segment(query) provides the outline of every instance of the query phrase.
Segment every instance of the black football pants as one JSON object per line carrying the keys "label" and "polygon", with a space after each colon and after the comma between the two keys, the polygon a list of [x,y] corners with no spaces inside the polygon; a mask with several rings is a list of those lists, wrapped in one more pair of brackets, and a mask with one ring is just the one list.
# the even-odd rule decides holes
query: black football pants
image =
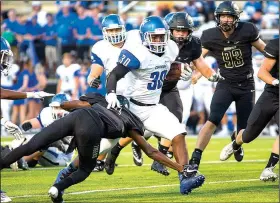
{"label": "black football pants", "polygon": [[272,92],[269,92],[265,90],[261,95],[255,105],[249,117],[247,124],[247,126],[242,135],[242,139],[244,143],[249,143],[259,136],[262,131],[271,119],[275,116],[276,121],[279,127],[279,95]]}
{"label": "black football pants", "polygon": [[255,96],[255,92],[254,81],[250,80],[247,80],[239,83],[231,83],[226,81],[222,81],[218,82],[217,86],[212,99],[210,107],[210,115],[208,119],[210,121],[217,126],[218,126],[227,110],[231,104],[234,100],[236,104],[237,124],[237,130],[238,132],[242,129],[246,128],[247,121],[252,110],[254,105]]}

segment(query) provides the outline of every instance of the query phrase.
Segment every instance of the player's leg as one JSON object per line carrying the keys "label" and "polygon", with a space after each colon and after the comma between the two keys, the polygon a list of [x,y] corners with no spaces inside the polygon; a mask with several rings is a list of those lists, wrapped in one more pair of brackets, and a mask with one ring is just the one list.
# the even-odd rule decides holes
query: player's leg
{"label": "player's leg", "polygon": [[214,94],[211,102],[210,111],[210,115],[207,122],[204,125],[199,133],[195,149],[192,155],[192,157],[190,161],[190,164],[195,164],[199,166],[202,154],[202,153],[208,144],[213,134],[224,115],[226,111],[232,102],[233,101],[233,97],[227,84],[219,83],[218,84]]}
{"label": "player's leg", "polygon": [[278,162],[279,162],[279,136],[278,136],[275,141],[273,145],[271,154],[268,162],[265,168],[262,172],[260,176],[260,180],[265,181],[275,181],[278,177],[278,175],[277,174],[273,172],[273,170]]}
{"label": "player's leg", "polygon": [[[182,121],[183,107],[182,101],[181,101],[179,92],[177,88],[174,88],[173,90],[161,93],[160,103],[167,107],[169,111],[175,115],[181,124]],[[170,174],[166,167],[158,162],[156,161],[154,161],[151,166],[151,169],[160,173],[166,176],[168,176]],[[159,143],[158,150],[162,153],[166,155],[167,155],[168,149],[169,149],[171,145],[171,141],[167,139],[162,138]]]}
{"label": "player's leg", "polygon": [[264,91],[255,105],[249,117],[247,122],[247,126],[245,130],[240,130],[234,141],[223,148],[220,155],[220,160],[224,161],[228,159],[231,155],[239,149],[243,143],[249,143],[259,136],[262,131],[267,124],[271,119],[277,112],[279,107],[279,103],[278,98],[271,93]]}
{"label": "player's leg", "polygon": [[81,182],[85,180],[90,174],[95,167],[100,148],[101,137],[103,137],[103,132],[102,125],[97,124],[98,121],[89,116],[90,117],[84,118],[86,117],[80,117],[80,119],[76,120],[75,124],[74,137],[76,144],[79,156],[79,165],[77,170],[67,177],[56,183],[51,187],[49,191],[49,195],[52,199],[53,203],[54,202],[62,201],[62,191],[73,185]]}
{"label": "player's leg", "polygon": [[[2,169],[4,166],[9,165],[17,160],[22,157],[25,156],[29,155],[35,152],[45,148],[50,144],[54,142],[72,134],[74,129],[74,124],[76,120],[80,120],[78,118],[80,112],[78,109],[77,111],[70,114],[54,122],[32,137],[29,141],[29,142],[16,148],[10,153],[5,156],[2,160],[0,168]],[[86,117],[86,114],[82,115],[80,116],[82,117]]]}

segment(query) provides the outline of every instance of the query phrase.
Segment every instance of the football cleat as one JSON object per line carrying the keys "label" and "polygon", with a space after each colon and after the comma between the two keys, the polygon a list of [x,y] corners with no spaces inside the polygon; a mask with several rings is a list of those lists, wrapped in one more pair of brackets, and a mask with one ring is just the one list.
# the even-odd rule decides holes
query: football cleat
{"label": "football cleat", "polygon": [[[193,177],[197,175],[198,172],[199,174],[198,169],[198,165],[196,164],[192,164],[188,165],[184,165],[183,174],[181,174],[185,177]],[[180,177],[180,181],[182,178],[184,177]]]}
{"label": "football cleat", "polygon": [[[244,150],[242,146],[235,152],[234,151],[234,156],[236,160],[236,161],[241,162],[243,160],[244,154]],[[231,136],[231,141],[234,141],[236,138],[236,131],[234,131]]]}
{"label": "football cleat", "polygon": [[139,146],[133,142],[131,144],[133,155],[133,160],[136,166],[142,166],[143,164],[143,159],[142,152]]}
{"label": "football cleat", "polygon": [[265,181],[271,181],[273,182],[277,180],[278,179],[278,175],[277,174],[273,172],[274,167],[268,167],[270,168],[265,168],[261,174],[260,176],[260,180],[267,182]]}
{"label": "football cleat", "polygon": [[110,153],[109,152],[105,161],[104,167],[106,172],[108,175],[112,175],[114,172],[114,171],[116,164],[115,164],[117,157],[116,157]]}
{"label": "football cleat", "polygon": [[231,143],[225,146],[222,150],[220,154],[220,160],[223,161],[224,161],[230,158],[237,150],[234,150],[233,147],[233,142],[231,142]]}
{"label": "football cleat", "polygon": [[105,162],[102,160],[97,160],[97,162],[95,168],[94,167],[93,172],[100,172],[104,170],[104,168]]}
{"label": "football cleat", "polygon": [[23,157],[17,161],[18,167],[19,168],[21,168],[23,170],[29,170],[29,167],[27,163],[24,159]]}
{"label": "football cleat", "polygon": [[64,202],[62,196],[63,195],[62,192],[58,191],[59,190],[55,187],[53,186],[49,189],[48,193],[49,197],[51,197],[52,202],[55,203],[62,203]]}
{"label": "football cleat", "polygon": [[3,202],[4,203],[13,201],[10,199],[12,198],[9,198],[5,192],[1,190],[0,189],[1,197],[1,203]]}
{"label": "football cleat", "polygon": [[205,179],[204,175],[197,175],[199,176],[188,177],[182,176],[182,179],[180,181],[180,193],[184,195],[188,195],[192,190],[197,188],[203,185],[203,184],[205,180]]}
{"label": "football cleat", "polygon": [[151,166],[151,170],[155,171],[165,176],[167,176],[171,173],[167,170],[166,166],[165,166],[160,163],[156,161],[155,160]]}

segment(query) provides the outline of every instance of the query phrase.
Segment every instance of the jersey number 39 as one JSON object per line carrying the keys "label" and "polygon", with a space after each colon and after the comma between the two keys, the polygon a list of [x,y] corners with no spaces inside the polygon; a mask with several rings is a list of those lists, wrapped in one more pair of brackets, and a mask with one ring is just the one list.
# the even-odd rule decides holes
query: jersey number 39
{"label": "jersey number 39", "polygon": [[165,70],[161,72],[158,71],[151,73],[150,79],[151,77],[152,81],[153,82],[148,83],[147,88],[149,90],[154,90],[162,88],[163,82],[166,76],[167,72],[167,70]]}

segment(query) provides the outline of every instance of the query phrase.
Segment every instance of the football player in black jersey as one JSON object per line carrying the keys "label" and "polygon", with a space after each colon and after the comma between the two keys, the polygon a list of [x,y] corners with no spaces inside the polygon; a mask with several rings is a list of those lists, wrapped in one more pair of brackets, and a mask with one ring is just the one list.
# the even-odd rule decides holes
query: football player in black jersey
{"label": "football player in black jersey", "polygon": [[[225,80],[220,80],[217,85],[211,102],[210,111],[210,115],[207,121],[199,133],[197,142],[190,163],[199,165],[203,151],[210,141],[211,137],[226,111],[232,102],[236,102],[237,126],[237,130],[238,132],[246,127],[247,120],[252,110],[254,103],[255,89],[254,84],[252,62],[252,46],[262,52],[264,51],[265,43],[260,39],[258,30],[254,24],[247,22],[239,22],[239,17],[241,12],[236,4],[230,1],[224,1],[215,9],[215,15],[217,26],[203,31],[201,39],[202,45],[202,54],[205,55],[209,52],[215,57],[218,63],[221,76],[225,78]],[[241,148],[234,153],[236,161],[242,161],[243,157],[243,149]],[[232,141],[236,138],[232,135]]]}
{"label": "football player in black jersey", "polygon": [[[52,186],[49,191],[49,194],[53,202],[63,202],[62,196],[65,189],[84,180],[89,176],[96,164],[96,162],[99,152],[101,138],[115,139],[117,138],[129,136],[139,145],[148,156],[178,171],[180,178],[180,190],[182,194],[187,194],[193,189],[198,187],[197,178],[191,176],[192,174],[192,168],[189,168],[188,165],[183,166],[171,160],[147,143],[145,139],[142,137],[144,133],[144,126],[138,117],[133,114],[124,106],[119,109],[111,109],[109,110],[106,108],[108,104],[103,96],[94,93],[92,96],[85,96],[81,101],[79,100],[68,102],[68,107],[74,107],[73,111],[66,116],[54,122],[32,137],[29,142],[15,149],[1,158],[0,169],[3,169],[3,167],[12,163],[23,156],[29,155],[37,151],[46,147],[50,144],[71,134],[73,135],[73,139],[77,148],[79,156],[79,165],[77,169],[72,172],[71,176],[66,177]],[[204,180],[204,176],[200,176]]]}
{"label": "football player in black jersey", "polygon": [[[193,63],[197,70],[211,82],[216,82],[220,79],[220,75],[215,73],[207,63],[202,55],[202,51],[200,39],[192,35],[194,27],[193,19],[188,13],[184,12],[176,12],[166,16],[165,19],[169,27],[171,34],[171,39],[176,42],[179,48],[179,54],[176,59],[176,61],[181,63],[188,64]],[[160,99],[160,103],[164,105],[177,117],[180,122],[182,122],[183,105],[181,100],[177,86],[178,80],[167,80],[167,78],[164,82]],[[169,173],[165,166],[161,164],[156,161],[155,160],[150,168],[164,175],[169,175]],[[161,138],[158,148],[163,154],[167,154],[168,150],[172,143],[167,139]],[[184,80],[190,79],[190,77],[188,78],[181,74],[181,78],[184,77]],[[188,77],[188,73],[181,72],[184,74]]]}
{"label": "football player in black jersey", "polygon": [[[264,52],[265,58],[262,64],[258,73],[258,77],[266,83],[264,91],[259,98],[254,107],[250,115],[245,129],[240,130],[235,140],[231,143],[225,146],[221,152],[220,159],[223,161],[227,160],[230,156],[240,148],[243,143],[249,143],[259,136],[259,135],[274,115],[279,128],[279,38],[270,41],[265,48]],[[274,167],[275,167],[279,160],[279,137],[277,137],[273,147],[271,155],[266,167],[259,178],[264,181],[270,180],[274,181],[277,179],[277,175],[273,171]]]}

